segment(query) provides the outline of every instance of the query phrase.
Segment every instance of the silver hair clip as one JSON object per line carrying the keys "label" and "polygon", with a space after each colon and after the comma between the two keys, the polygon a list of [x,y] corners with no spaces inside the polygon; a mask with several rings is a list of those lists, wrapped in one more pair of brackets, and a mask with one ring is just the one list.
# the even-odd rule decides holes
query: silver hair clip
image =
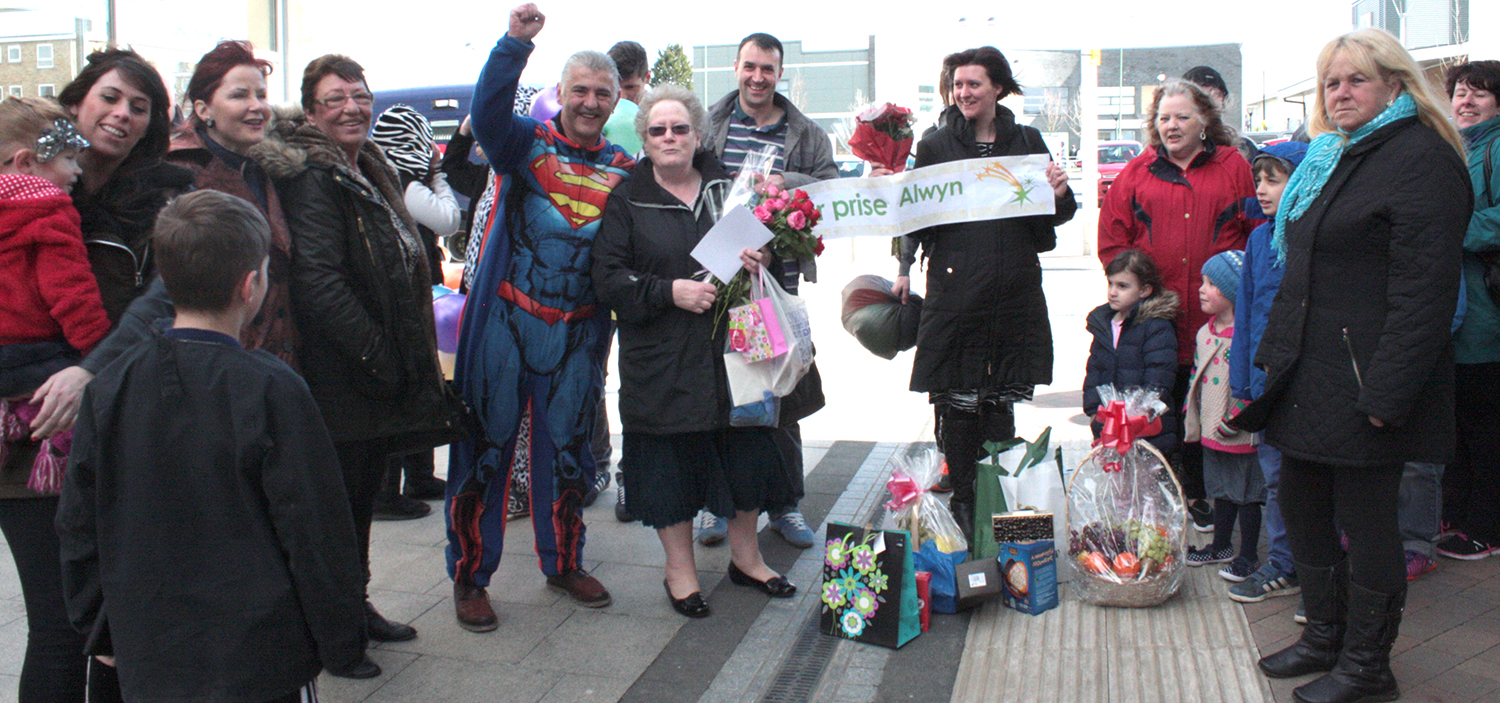
{"label": "silver hair clip", "polygon": [[37,140],[35,149],[39,163],[46,163],[69,148],[75,148],[80,150],[88,148],[90,144],[77,130],[71,122],[65,119],[59,118],[54,121],[53,127],[44,132]]}

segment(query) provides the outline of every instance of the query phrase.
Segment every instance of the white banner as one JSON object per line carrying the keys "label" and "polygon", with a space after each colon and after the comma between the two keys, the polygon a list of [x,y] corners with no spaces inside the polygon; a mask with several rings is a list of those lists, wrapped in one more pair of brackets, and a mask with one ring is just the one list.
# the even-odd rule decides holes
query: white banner
{"label": "white banner", "polygon": [[1055,196],[1045,177],[1049,158],[1045,153],[1022,156],[997,157],[948,162],[882,177],[826,180],[802,187],[816,205],[821,206],[822,218],[813,234],[826,238],[865,236],[891,237],[908,234],[927,227],[942,224],[1038,215],[1055,214]]}

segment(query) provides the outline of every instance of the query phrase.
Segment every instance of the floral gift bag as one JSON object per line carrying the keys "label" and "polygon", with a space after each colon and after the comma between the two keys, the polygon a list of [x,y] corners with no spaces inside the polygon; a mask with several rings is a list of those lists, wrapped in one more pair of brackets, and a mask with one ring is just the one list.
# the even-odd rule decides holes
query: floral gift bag
{"label": "floral gift bag", "polygon": [[830,521],[827,525],[827,539],[820,593],[821,605],[820,628],[825,634],[898,649],[921,633],[920,608],[909,534],[902,531],[869,529]]}

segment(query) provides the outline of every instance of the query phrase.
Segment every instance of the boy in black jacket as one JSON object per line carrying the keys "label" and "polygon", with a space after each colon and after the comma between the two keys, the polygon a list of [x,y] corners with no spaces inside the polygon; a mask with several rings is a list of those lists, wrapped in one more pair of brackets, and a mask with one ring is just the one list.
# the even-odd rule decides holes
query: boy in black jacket
{"label": "boy in black jacket", "polygon": [[57,518],[69,615],[88,640],[89,653],[116,665],[126,700],[272,702],[305,700],[321,668],[346,676],[375,676],[380,670],[364,656],[363,577],[337,459],[317,407],[299,376],[267,351],[244,351],[237,341],[241,327],[255,316],[265,295],[270,231],[261,213],[244,200],[206,189],[179,197],[160,213],[152,240],[162,280],[176,305],[175,324],[143,341],[103,370],[85,391]]}

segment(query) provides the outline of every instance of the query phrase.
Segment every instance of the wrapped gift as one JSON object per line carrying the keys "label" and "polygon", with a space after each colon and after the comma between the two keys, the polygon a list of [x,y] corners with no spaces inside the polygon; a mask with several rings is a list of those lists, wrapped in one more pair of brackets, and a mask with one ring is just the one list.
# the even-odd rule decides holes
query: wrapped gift
{"label": "wrapped gift", "polygon": [[1069,529],[1068,566],[1076,573],[1077,592],[1082,601],[1097,605],[1139,607],[1155,606],[1177,593],[1185,568],[1186,504],[1180,486],[1163,455],[1140,437],[1152,435],[1153,425],[1159,426],[1158,412],[1165,408],[1154,392],[1131,388],[1121,393],[1106,384],[1099,389],[1104,406],[1098,415],[1104,426],[1100,440],[1072,475],[1068,483],[1067,520]]}
{"label": "wrapped gift", "polygon": [[919,570],[916,574],[916,582],[919,600],[920,628],[922,632],[928,631],[930,626],[931,606],[930,595],[931,573]]}
{"label": "wrapped gift", "polygon": [[979,559],[959,564],[955,569],[957,589],[957,609],[963,610],[975,607],[986,601],[999,596],[1003,589],[997,562],[993,559]]}

